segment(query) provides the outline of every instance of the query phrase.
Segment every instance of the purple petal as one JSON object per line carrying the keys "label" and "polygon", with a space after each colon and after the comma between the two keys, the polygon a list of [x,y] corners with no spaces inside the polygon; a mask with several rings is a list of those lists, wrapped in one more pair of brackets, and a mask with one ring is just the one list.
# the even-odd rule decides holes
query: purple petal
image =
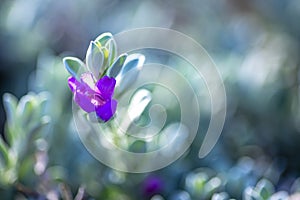
{"label": "purple petal", "polygon": [[116,81],[115,79],[111,77],[111,78],[107,76],[105,76],[101,78],[96,84],[97,87],[103,99],[104,98],[106,100],[111,99],[114,91],[114,86],[115,88]]}
{"label": "purple petal", "polygon": [[144,181],[143,187],[143,191],[145,196],[151,196],[155,194],[155,193],[159,193],[163,188],[163,182],[161,178],[160,177],[156,177],[152,176],[154,177],[150,176],[152,177],[147,177]]}
{"label": "purple petal", "polygon": [[68,78],[68,83],[69,87],[73,93],[74,93],[74,92],[76,89],[81,83],[78,81],[77,81],[75,77],[72,76]]}
{"label": "purple petal", "polygon": [[100,106],[96,106],[96,112],[97,116],[103,120],[105,122],[109,120],[114,114],[116,110],[117,105],[117,101],[113,99],[106,102],[106,103]]}
{"label": "purple petal", "polygon": [[74,97],[74,101],[85,111],[87,112],[91,112],[95,111],[95,106],[92,101],[93,97],[95,96],[95,92],[85,85],[81,85],[76,88],[76,89]]}

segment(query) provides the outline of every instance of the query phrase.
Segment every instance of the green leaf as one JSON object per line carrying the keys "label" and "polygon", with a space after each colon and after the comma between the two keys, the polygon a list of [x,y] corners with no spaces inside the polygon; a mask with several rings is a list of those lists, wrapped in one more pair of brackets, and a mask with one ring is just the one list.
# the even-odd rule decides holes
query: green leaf
{"label": "green leaf", "polygon": [[203,191],[205,185],[208,179],[207,175],[203,173],[197,173],[199,174],[195,174],[193,185],[196,192],[201,191]]}
{"label": "green leaf", "polygon": [[97,44],[98,48],[104,47],[107,42],[108,41],[113,38],[112,34],[108,32],[107,32],[105,33],[104,33],[98,36],[98,37],[93,41]]}
{"label": "green leaf", "polygon": [[49,100],[51,97],[51,93],[47,91],[42,91],[44,92],[39,92],[41,93],[37,94],[38,100],[39,102],[37,106],[41,109],[38,109],[42,112],[39,114],[45,113],[49,105]]}
{"label": "green leaf", "polygon": [[274,193],[270,198],[270,200],[285,200],[289,199],[289,196],[287,192],[285,191],[281,191]]}
{"label": "green leaf", "polygon": [[127,54],[123,54],[119,56],[108,70],[107,74],[109,77],[113,77],[116,78],[121,71],[124,63],[125,63],[126,57],[127,59]]}
{"label": "green leaf", "polygon": [[255,189],[260,195],[264,200],[267,200],[275,191],[274,185],[268,180],[266,179],[261,179],[257,184]]}
{"label": "green leaf", "polygon": [[63,62],[68,72],[74,77],[78,80],[80,80],[80,75],[82,71],[83,69],[84,71],[84,67],[85,65],[80,59],[73,57],[65,57],[64,59],[63,57]]}
{"label": "green leaf", "polygon": [[16,137],[16,131],[20,125],[19,125],[21,121],[19,119],[17,115],[17,107],[18,101],[16,97],[11,94],[9,94],[7,93],[3,95],[3,102],[6,113],[6,117],[5,134],[7,140],[9,144],[12,144]]}
{"label": "green leaf", "polygon": [[145,59],[144,55],[140,54],[132,54],[127,57],[121,72],[120,75],[120,81],[118,85],[117,91],[118,93],[122,93],[125,89],[129,88],[136,80],[138,76],[140,70],[141,70],[144,63]]}
{"label": "green leaf", "polygon": [[9,162],[8,147],[5,143],[1,137],[0,139],[0,155],[1,153],[0,158],[0,166],[1,168],[5,167],[8,163]]}
{"label": "green leaf", "polygon": [[145,61],[145,56],[141,54],[132,54],[127,57],[122,70],[122,75],[124,75],[129,71],[133,69],[140,70],[141,70],[142,67]]}
{"label": "green leaf", "polygon": [[7,93],[6,92],[3,96],[3,102],[6,113],[7,118],[7,122],[9,125],[10,126],[14,123],[16,122],[16,115],[17,103],[18,101],[16,97],[11,94]]}
{"label": "green leaf", "polygon": [[106,44],[105,46],[107,50],[108,48],[109,55],[108,60],[108,64],[109,66],[112,65],[117,55],[117,51],[116,44],[115,40],[112,37]]}
{"label": "green leaf", "polygon": [[28,94],[24,96],[20,99],[20,100],[17,107],[17,113],[16,111],[17,116],[20,120],[22,123],[20,124],[21,128],[24,128],[28,126],[30,122],[35,120],[33,115],[35,111],[36,112],[40,112],[40,110],[35,110],[38,109],[37,105],[38,103],[34,96],[32,94]]}
{"label": "green leaf", "polygon": [[220,192],[222,193],[214,193],[211,199],[214,200],[225,200],[229,199],[229,195],[225,192]]}
{"label": "green leaf", "polygon": [[21,162],[19,166],[18,173],[18,178],[19,180],[23,180],[27,178],[33,180],[38,177],[36,177],[33,169],[36,162],[36,158],[33,156],[29,156]]}
{"label": "green leaf", "polygon": [[214,177],[212,178],[205,184],[204,191],[208,194],[210,194],[214,192],[219,188],[220,188],[222,184],[222,180],[218,177]]}
{"label": "green leaf", "polygon": [[247,187],[244,191],[243,197],[245,197],[242,199],[247,200],[263,200],[263,199],[258,192],[251,187]]}
{"label": "green leaf", "polygon": [[47,170],[47,174],[49,174],[49,177],[51,180],[62,181],[66,179],[66,175],[67,173],[65,169],[63,167],[59,166],[51,166],[53,167],[49,167]]}
{"label": "green leaf", "polygon": [[151,101],[152,99],[151,92],[145,89],[139,89],[138,91],[134,93],[133,97],[131,98],[130,103],[128,109],[128,116],[129,116],[131,120],[135,120],[139,119],[144,111]]}
{"label": "green leaf", "polygon": [[103,67],[102,65],[103,71],[102,69],[100,75],[102,76],[104,71],[107,70],[108,66],[109,68],[108,60],[109,62],[109,50],[105,47],[101,47],[101,50],[104,56]]}
{"label": "green leaf", "polygon": [[36,124],[32,129],[28,131],[28,135],[29,139],[33,139],[36,135],[37,134],[46,126],[51,122],[51,120],[50,116],[46,116],[48,115],[44,116],[38,121],[40,122]]}
{"label": "green leaf", "polygon": [[49,116],[43,116],[36,124],[27,131],[26,132],[26,137],[24,141],[21,142],[23,143],[17,143],[13,146],[15,150],[18,154],[19,158],[19,160],[22,160],[33,151],[34,147],[33,142],[38,138],[42,136],[40,135],[45,128],[50,123],[51,119]]}
{"label": "green leaf", "polygon": [[105,57],[105,56],[103,52],[100,48],[99,49],[95,42],[91,42],[87,51],[86,58],[87,67],[90,72],[97,78],[99,78],[100,74],[103,73],[105,66],[103,65]]}
{"label": "green leaf", "polygon": [[147,151],[147,145],[145,141],[139,140],[137,140],[131,144],[129,148],[130,153],[131,152],[138,153],[146,153]]}

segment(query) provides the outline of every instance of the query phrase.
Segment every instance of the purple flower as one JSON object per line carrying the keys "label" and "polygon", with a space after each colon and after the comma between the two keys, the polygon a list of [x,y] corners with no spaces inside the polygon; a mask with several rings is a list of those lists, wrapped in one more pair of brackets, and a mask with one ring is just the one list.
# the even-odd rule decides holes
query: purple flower
{"label": "purple flower", "polygon": [[68,82],[69,86],[71,90],[74,94],[74,100],[78,106],[79,106],[85,111],[89,113],[95,111],[98,117],[105,122],[109,120],[114,114],[116,110],[117,105],[117,101],[114,99],[112,99],[116,82],[115,78],[104,76],[99,80],[95,84],[94,77],[91,73],[85,73],[81,75],[79,82],[74,76],[69,77]]}
{"label": "purple flower", "polygon": [[143,194],[148,197],[158,193],[162,191],[163,187],[163,182],[161,178],[156,176],[149,176],[144,180],[143,187]]}

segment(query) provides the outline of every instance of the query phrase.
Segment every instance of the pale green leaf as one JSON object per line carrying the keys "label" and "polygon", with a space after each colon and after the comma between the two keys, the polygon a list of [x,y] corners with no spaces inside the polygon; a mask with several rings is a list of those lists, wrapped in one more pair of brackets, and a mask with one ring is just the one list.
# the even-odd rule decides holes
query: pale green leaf
{"label": "pale green leaf", "polygon": [[6,113],[7,118],[7,122],[10,126],[11,125],[15,122],[16,122],[16,113],[17,105],[18,101],[16,97],[11,94],[7,93],[6,92],[3,96],[3,102]]}
{"label": "pale green leaf", "polygon": [[108,49],[109,52],[108,63],[109,66],[112,65],[112,64],[114,61],[117,55],[117,51],[116,44],[115,40],[112,37],[106,44],[105,46],[107,50]]}
{"label": "pale green leaf", "polygon": [[132,54],[127,57],[122,70],[122,75],[124,75],[129,71],[133,69],[140,70],[141,70],[145,61],[145,56],[141,54]]}
{"label": "pale green leaf", "polygon": [[91,42],[87,51],[86,58],[87,67],[90,72],[97,78],[99,77],[100,73],[100,72],[104,71],[104,69],[100,69],[104,67],[103,64],[105,57],[104,59],[104,55],[100,48],[99,49],[95,42]]}
{"label": "pale green leaf", "polygon": [[119,74],[121,71],[127,57],[127,54],[123,54],[119,56],[108,70],[107,74],[109,77],[113,77],[116,78]]}
{"label": "pale green leaf", "polygon": [[1,137],[0,140],[0,167],[2,168],[6,166],[8,164],[9,160],[8,147],[5,143]]}
{"label": "pale green leaf", "polygon": [[80,59],[73,57],[65,57],[64,59],[63,57],[63,62],[68,72],[74,77],[78,80],[80,80],[80,76],[82,71],[85,71],[84,67],[85,65]]}
{"label": "pale green leaf", "polygon": [[111,33],[107,32],[105,33],[104,33],[100,35],[94,40],[98,47],[101,48],[99,47],[104,47],[108,40],[112,39],[113,37]]}
{"label": "pale green leaf", "polygon": [[117,93],[121,93],[126,89],[130,87],[136,80],[141,69],[142,69],[145,59],[145,57],[141,54],[132,54],[127,57],[119,77],[118,76],[117,83],[118,88],[117,89]]}

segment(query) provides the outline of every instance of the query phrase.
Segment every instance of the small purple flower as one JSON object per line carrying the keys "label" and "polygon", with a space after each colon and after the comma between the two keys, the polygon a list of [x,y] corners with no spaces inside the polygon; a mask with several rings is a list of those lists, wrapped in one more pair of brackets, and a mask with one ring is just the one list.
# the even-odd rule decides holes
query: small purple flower
{"label": "small purple flower", "polygon": [[116,82],[115,78],[104,76],[99,80],[95,84],[95,77],[90,73],[85,73],[81,75],[79,82],[74,76],[69,77],[68,82],[69,86],[71,90],[74,94],[74,100],[78,106],[79,106],[85,111],[89,113],[95,111],[98,117],[105,122],[109,120],[114,114],[116,110],[117,105],[117,101],[114,99],[112,99]]}
{"label": "small purple flower", "polygon": [[149,176],[144,180],[143,187],[143,194],[148,197],[153,196],[151,195],[157,194],[162,191],[163,187],[163,182],[161,178],[156,176]]}

